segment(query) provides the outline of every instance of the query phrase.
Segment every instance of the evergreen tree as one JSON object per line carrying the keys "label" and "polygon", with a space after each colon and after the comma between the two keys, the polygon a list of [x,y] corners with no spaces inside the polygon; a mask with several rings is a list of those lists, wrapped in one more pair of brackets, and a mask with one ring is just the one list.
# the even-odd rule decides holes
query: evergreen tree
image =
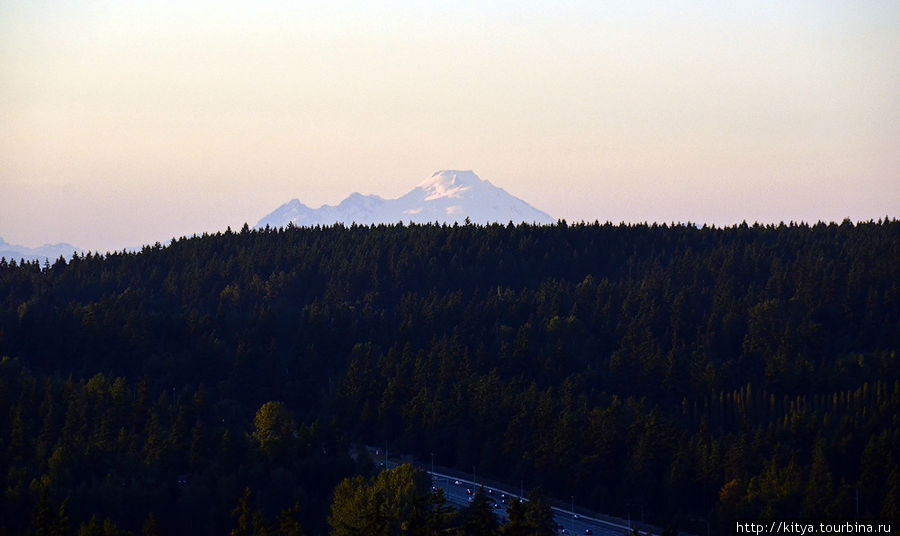
{"label": "evergreen tree", "polygon": [[482,486],[475,491],[472,502],[469,505],[464,515],[465,522],[462,528],[462,534],[469,536],[489,536],[499,534],[499,525],[493,510],[491,500],[490,502]]}
{"label": "evergreen tree", "polygon": [[276,534],[279,536],[304,536],[305,534],[299,520],[300,504],[295,502],[294,506],[284,510],[278,515],[277,522],[278,528]]}
{"label": "evergreen tree", "polygon": [[804,494],[803,505],[803,515],[809,519],[824,518],[829,511],[828,507],[834,496],[832,477],[825,455],[824,439],[820,436],[814,444],[809,477]]}
{"label": "evergreen tree", "polygon": [[66,510],[68,499],[64,500],[60,506],[55,509],[50,506],[46,490],[43,490],[40,495],[37,509],[32,518],[33,536],[68,536],[72,534]]}

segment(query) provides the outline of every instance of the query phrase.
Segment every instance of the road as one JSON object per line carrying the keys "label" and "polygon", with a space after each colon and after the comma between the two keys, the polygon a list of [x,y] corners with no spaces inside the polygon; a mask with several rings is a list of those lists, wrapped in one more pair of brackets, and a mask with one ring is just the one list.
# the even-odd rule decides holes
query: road
{"label": "road", "polygon": [[[616,536],[631,535],[631,530],[628,525],[599,519],[579,514],[574,514],[571,510],[552,507],[555,522],[559,525],[559,534],[582,535],[591,534],[595,536]],[[419,465],[420,469],[431,475],[433,486],[443,489],[446,498],[449,503],[459,508],[466,508],[469,504],[469,499],[480,485],[470,480],[432,471]],[[496,487],[485,487],[485,491],[488,495],[497,505],[495,512],[501,523],[507,522],[506,506],[510,501],[519,499],[520,491],[513,491]],[[367,448],[375,460],[381,459],[377,464],[383,468],[385,461],[382,452],[374,447]],[[387,468],[393,468],[402,463],[410,463],[406,461],[389,460],[387,462]]]}
{"label": "road", "polygon": [[[560,527],[560,534],[568,534],[577,535],[592,534],[596,536],[623,536],[626,532],[630,533],[628,526],[613,523],[581,515],[576,519],[570,511],[553,507],[554,520]],[[433,486],[443,489],[448,502],[458,507],[463,508],[468,506],[470,497],[477,490],[478,485],[469,480],[459,479],[444,474],[427,471],[432,477]],[[510,500],[519,500],[519,492],[485,487],[485,493],[499,506],[495,511],[501,523],[507,521],[506,506]]]}

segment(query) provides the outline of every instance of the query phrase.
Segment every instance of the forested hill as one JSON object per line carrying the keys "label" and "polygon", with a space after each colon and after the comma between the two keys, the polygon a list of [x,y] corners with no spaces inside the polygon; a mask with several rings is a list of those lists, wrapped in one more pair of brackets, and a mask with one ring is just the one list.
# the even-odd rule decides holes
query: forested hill
{"label": "forested hill", "polygon": [[[92,512],[124,524],[148,511],[121,511],[95,498],[110,476],[140,470],[146,479],[120,489],[120,502],[150,491],[167,474],[210,474],[205,483],[179,487],[167,501],[193,501],[220,508],[216,518],[225,527],[243,486],[267,481],[249,469],[220,494],[215,472],[260,465],[249,446],[222,454],[222,435],[244,439],[253,429],[253,415],[266,401],[281,401],[297,422],[316,425],[304,431],[335,444],[376,443],[469,471],[475,465],[488,476],[534,485],[597,510],[691,529],[753,516],[855,518],[858,499],[860,517],[900,519],[900,366],[895,355],[900,343],[900,221],[716,228],[681,225],[397,225],[249,230],[178,239],[134,253],[77,256],[52,265],[0,261],[0,356],[8,356],[0,366],[0,477],[6,477],[4,508],[37,509],[42,490],[58,503],[68,495],[72,518]],[[53,480],[51,472],[78,460],[65,443],[75,437],[91,445],[103,423],[109,436],[77,478]],[[118,380],[120,393],[131,393],[128,411],[106,412],[90,395],[91,382],[102,383],[107,394]],[[144,444],[151,425],[167,438],[181,425],[187,439],[160,442],[161,455],[130,456]],[[154,517],[171,529],[185,513],[178,508],[160,507]],[[329,499],[330,487],[320,499],[308,498],[307,516],[314,519]],[[83,395],[90,410],[79,418],[71,400]],[[304,477],[290,464],[282,469],[299,483]],[[231,469],[206,462],[227,455]],[[153,397],[139,408],[136,392]],[[72,456],[53,462],[61,447]],[[41,403],[56,411],[47,419]]]}

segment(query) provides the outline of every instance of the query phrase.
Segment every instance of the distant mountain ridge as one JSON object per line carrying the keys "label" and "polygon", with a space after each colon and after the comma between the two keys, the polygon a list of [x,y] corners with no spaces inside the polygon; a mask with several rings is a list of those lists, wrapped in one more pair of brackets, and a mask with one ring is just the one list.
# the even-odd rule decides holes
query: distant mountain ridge
{"label": "distant mountain ridge", "polygon": [[352,194],[335,206],[325,205],[317,209],[312,209],[296,199],[284,204],[258,222],[257,227],[282,227],[292,224],[298,226],[330,225],[336,223],[353,224],[371,224],[404,222],[425,223],[463,223],[467,218],[473,223],[485,224],[499,222],[550,224],[556,222],[552,217],[502,189],[478,177],[473,171],[444,170],[435,173],[418,184],[413,190],[396,199],[385,199],[376,195]]}
{"label": "distant mountain ridge", "polygon": [[46,261],[54,261],[61,256],[67,261],[71,258],[74,253],[83,253],[82,250],[68,243],[46,244],[36,248],[31,248],[7,243],[0,237],[0,258],[4,258],[8,261],[14,260],[18,262],[19,260],[32,261],[37,260],[41,262]]}

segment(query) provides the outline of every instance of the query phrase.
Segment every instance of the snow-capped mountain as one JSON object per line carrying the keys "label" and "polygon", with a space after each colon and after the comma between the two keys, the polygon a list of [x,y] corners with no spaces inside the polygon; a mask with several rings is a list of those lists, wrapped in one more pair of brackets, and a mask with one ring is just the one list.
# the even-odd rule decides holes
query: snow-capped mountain
{"label": "snow-capped mountain", "polygon": [[480,178],[472,171],[445,170],[437,172],[420,183],[411,191],[396,199],[385,199],[375,195],[352,194],[336,206],[325,205],[315,210],[295,199],[283,205],[259,221],[256,227],[283,227],[291,223],[297,226],[329,225],[340,222],[346,224],[369,224],[406,222],[425,223],[463,223],[467,218],[473,223],[485,224],[499,222],[550,224],[556,222],[553,218],[503,190]]}
{"label": "snow-capped mountain", "polygon": [[31,248],[7,243],[0,237],[0,258],[4,258],[8,261],[14,260],[18,262],[21,260],[30,261],[38,260],[42,263],[45,261],[53,262],[62,256],[66,261],[70,260],[74,252],[83,253],[81,249],[66,243],[48,244],[35,248]]}

